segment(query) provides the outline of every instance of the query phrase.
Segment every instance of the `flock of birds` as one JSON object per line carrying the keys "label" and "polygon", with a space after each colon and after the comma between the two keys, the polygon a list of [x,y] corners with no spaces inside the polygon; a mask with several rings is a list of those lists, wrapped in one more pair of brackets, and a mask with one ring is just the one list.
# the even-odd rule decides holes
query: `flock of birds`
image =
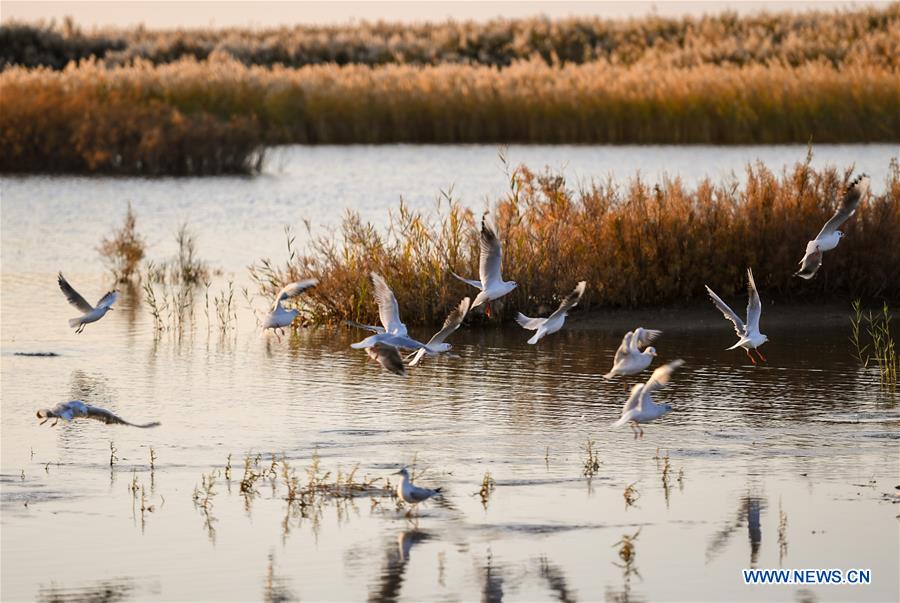
{"label": "flock of birds", "polygon": [[[453,272],[453,276],[479,290],[473,301],[466,296],[446,318],[440,330],[424,344],[410,337],[406,325],[401,321],[398,301],[383,277],[373,271],[370,275],[379,312],[380,325],[367,325],[348,321],[349,325],[373,333],[360,341],[350,345],[352,349],[364,349],[370,358],[392,373],[404,376],[407,366],[416,366],[425,358],[448,352],[452,348],[445,340],[461,326],[468,313],[483,305],[486,316],[491,317],[491,302],[505,296],[517,287],[516,282],[502,280],[502,247],[495,228],[484,215],[481,222],[479,280],[465,278]],[[815,238],[808,243],[795,276],[810,280],[821,267],[824,252],[834,249],[845,235],[839,229],[853,214],[868,192],[869,176],[862,174],[849,183],[837,209]],[[642,425],[671,412],[672,405],[653,402],[652,394],[666,386],[675,370],[684,364],[678,359],[655,369],[646,382],[633,385],[620,417],[612,426],[619,427],[629,423],[636,438],[643,435]],[[767,361],[759,349],[768,339],[760,332],[761,302],[752,271],[747,269],[748,302],[745,321],[707,285],[706,290],[715,306],[734,326],[738,340],[729,350],[743,348],[754,366],[758,362],[750,351],[755,351],[761,361]],[[613,360],[613,367],[604,377],[608,379],[638,374],[648,368],[657,354],[652,344],[662,332],[640,327],[625,334]],[[516,320],[524,329],[535,332],[526,342],[533,345],[562,328],[567,315],[579,302],[588,284],[582,280],[561,302],[558,308],[547,317],[528,317],[518,312]],[[121,424],[143,428],[154,427],[160,423],[133,424],[104,409],[75,400],[36,412],[42,424],[51,419],[69,421],[78,418],[90,418],[109,424]],[[108,291],[93,307],[59,273],[58,284],[69,303],[83,313],[68,322],[80,334],[87,324],[98,321],[110,311],[118,296],[117,291]],[[277,295],[272,307],[262,321],[263,330],[283,331],[300,315],[298,310],[284,308],[284,302],[317,285],[316,278],[287,284]],[[441,489],[431,490],[413,485],[408,470],[404,468],[396,473],[402,477],[397,489],[398,498],[414,505],[438,494]],[[404,359],[400,351],[410,352]]]}

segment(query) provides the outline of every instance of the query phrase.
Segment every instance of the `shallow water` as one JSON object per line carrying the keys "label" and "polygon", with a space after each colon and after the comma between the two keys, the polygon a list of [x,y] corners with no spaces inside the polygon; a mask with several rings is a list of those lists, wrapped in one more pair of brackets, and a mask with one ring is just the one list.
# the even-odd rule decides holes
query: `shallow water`
{"label": "shallow water", "polygon": [[[162,180],[69,178],[2,178],[2,330],[0,334],[2,593],[3,600],[60,600],[89,597],[113,600],[580,600],[898,600],[897,486],[900,482],[900,413],[894,399],[880,392],[876,372],[860,367],[850,354],[843,308],[793,310],[767,304],[763,316],[768,364],[754,368],[740,352],[727,351],[734,333],[712,308],[690,309],[682,321],[664,313],[587,316],[576,312],[565,330],[531,347],[519,328],[462,328],[451,340],[460,359],[430,360],[403,379],[384,373],[347,345],[360,334],[344,329],[303,330],[283,340],[260,336],[246,301],[237,295],[238,321],[223,336],[199,292],[193,320],[180,335],[171,329],[154,338],[153,322],[136,291],[125,291],[114,312],[76,337],[64,325],[71,311],[53,281],[59,268],[91,300],[107,285],[94,248],[132,198],[153,259],[173,253],[172,233],[185,218],[199,234],[200,254],[223,272],[210,289],[217,294],[230,276],[247,285],[245,266],[259,256],[283,254],[282,224],[307,216],[331,224],[347,206],[377,221],[401,194],[424,206],[457,174],[457,192],[475,206],[505,185],[492,148],[351,147],[284,150],[283,169],[256,179]],[[447,489],[443,503],[426,505],[411,523],[388,497],[331,501],[307,519],[287,512],[284,489],[263,478],[249,502],[239,491],[245,455],[261,453],[263,468],[282,453],[302,477],[316,450],[325,471],[358,469],[358,476],[385,477],[400,464],[416,461],[423,484]],[[603,381],[621,334],[637,324],[663,327],[659,360],[686,360],[662,398],[677,408],[635,440],[628,429],[610,430],[632,381]],[[783,154],[804,155],[804,148],[646,151],[639,164],[628,162],[634,151],[579,147],[513,147],[510,159],[534,164],[568,161],[575,174],[602,177],[615,163],[617,175],[675,165],[686,180],[698,177],[696,158],[758,153],[776,170]],[[741,568],[871,568],[873,583],[867,586],[743,586]],[[39,426],[34,411],[74,397],[106,407],[135,422],[159,420],[163,426],[149,431],[87,422]],[[896,151],[885,146],[835,150],[837,164],[851,153],[874,177]],[[209,521],[191,497],[203,474],[218,471]],[[591,480],[583,476],[584,446],[590,438],[602,463]],[[631,566],[622,563],[617,542],[639,531]],[[487,470],[497,483],[486,505],[477,494]],[[143,513],[129,488],[135,478],[153,509]],[[640,495],[628,508],[622,492],[632,483]],[[16,356],[16,352],[56,352],[56,357]],[[234,467],[230,482],[223,475],[229,453]],[[110,466],[110,442],[119,460]],[[150,446],[158,457],[150,471]]]}

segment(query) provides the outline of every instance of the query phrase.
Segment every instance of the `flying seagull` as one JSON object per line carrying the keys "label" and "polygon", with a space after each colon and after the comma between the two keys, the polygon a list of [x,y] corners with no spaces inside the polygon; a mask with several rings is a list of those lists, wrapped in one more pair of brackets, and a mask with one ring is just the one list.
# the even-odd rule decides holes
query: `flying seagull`
{"label": "flying seagull", "polygon": [[472,304],[470,311],[486,303],[485,312],[489,318],[491,315],[490,302],[504,296],[516,288],[517,284],[513,281],[504,281],[501,276],[502,250],[501,244],[495,230],[486,220],[487,212],[482,217],[482,222],[480,238],[480,248],[479,281],[467,279],[451,271],[452,276],[480,290]]}
{"label": "flying seagull", "polygon": [[399,318],[399,306],[395,296],[383,277],[373,271],[370,275],[374,290],[374,296],[378,306],[381,325],[366,325],[347,320],[349,325],[381,334],[385,333],[407,337],[407,327]]}
{"label": "flying seagull", "polygon": [[745,324],[737,314],[718,296],[706,285],[707,291],[716,307],[721,311],[725,318],[731,321],[734,325],[736,333],[740,337],[739,341],[727,349],[731,350],[740,347],[744,348],[748,356],[754,365],[758,364],[749,351],[754,349],[762,361],[767,361],[758,348],[768,340],[767,336],[760,333],[759,326],[761,311],[761,302],[753,276],[752,270],[748,268],[748,292],[747,323]]}
{"label": "flying seagull", "polygon": [[154,422],[143,424],[135,424],[124,420],[108,410],[90,405],[78,400],[57,404],[53,409],[41,409],[37,411],[37,418],[42,419],[40,426],[52,418],[54,422],[51,427],[56,425],[60,419],[67,421],[71,421],[76,418],[87,418],[97,420],[107,424],[119,424],[142,428],[149,428],[159,426],[160,422]]}
{"label": "flying seagull", "polygon": [[60,272],[58,275],[58,283],[61,290],[70,304],[82,312],[82,316],[68,320],[68,323],[71,328],[76,328],[76,333],[82,333],[86,324],[98,321],[111,309],[117,298],[118,292],[114,290],[107,292],[97,303],[96,307],[92,306],[76,291],[72,287]]}
{"label": "flying seagull", "polygon": [[629,422],[636,438],[643,435],[643,430],[640,424],[652,421],[670,412],[673,407],[669,404],[657,404],[652,399],[651,394],[663,388],[667,385],[674,370],[683,365],[683,360],[679,359],[657,368],[645,384],[636,384],[632,387],[630,396],[623,407],[621,418],[611,425],[617,428]]}
{"label": "flying seagull", "polygon": [[433,356],[438,353],[445,352],[451,349],[451,345],[444,342],[451,334],[457,330],[462,323],[469,309],[470,303],[470,297],[465,297],[460,303],[446,318],[440,331],[433,335],[426,345],[433,352],[428,352],[427,348],[421,348],[414,352],[414,356],[408,365],[416,366],[426,354]]}
{"label": "flying seagull", "polygon": [[580,281],[572,292],[567,296],[563,300],[556,311],[546,318],[531,318],[519,313],[516,318],[519,325],[528,330],[533,330],[537,332],[526,342],[533,345],[546,335],[554,333],[560,330],[564,324],[567,313],[578,304],[585,290],[586,285],[586,281]]}
{"label": "flying seagull", "polygon": [[412,506],[409,513],[411,513],[413,508],[420,503],[440,494],[442,489],[441,488],[429,489],[416,486],[411,481],[408,469],[405,467],[393,474],[401,476],[401,480],[396,489],[397,496],[406,503]]}
{"label": "flying seagull", "polygon": [[317,286],[319,281],[315,278],[311,278],[287,284],[279,293],[270,311],[265,317],[262,324],[264,330],[267,329],[279,330],[283,333],[283,328],[291,325],[294,320],[300,313],[298,309],[285,309],[282,302],[299,295],[308,289]]}
{"label": "flying seagull", "polygon": [[835,248],[845,233],[837,229],[854,214],[861,201],[867,194],[870,180],[868,175],[862,174],[849,184],[838,208],[813,241],[808,241],[804,255],[800,262],[801,268],[795,275],[807,280],[812,278],[821,266],[823,253]]}
{"label": "flying seagull", "polygon": [[397,347],[391,345],[380,343],[376,343],[371,346],[365,348],[369,358],[381,364],[383,368],[393,373],[403,376],[406,374],[405,365]]}
{"label": "flying seagull", "polygon": [[610,379],[618,375],[631,375],[639,373],[647,368],[652,363],[652,359],[657,355],[655,348],[651,346],[647,347],[641,353],[640,348],[646,346],[662,334],[659,330],[644,329],[639,327],[634,331],[630,331],[626,333],[614,357],[614,366],[603,378]]}

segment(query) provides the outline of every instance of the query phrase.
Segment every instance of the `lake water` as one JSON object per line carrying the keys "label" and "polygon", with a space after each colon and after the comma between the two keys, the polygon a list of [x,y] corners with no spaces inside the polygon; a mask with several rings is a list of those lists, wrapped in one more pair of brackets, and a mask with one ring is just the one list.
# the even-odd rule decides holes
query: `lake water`
{"label": "lake water", "polygon": [[[900,414],[895,397],[880,390],[877,371],[863,367],[850,355],[848,307],[788,308],[766,303],[762,322],[769,363],[755,368],[740,351],[726,351],[735,333],[711,306],[675,311],[574,314],[564,330],[531,347],[519,327],[462,327],[451,340],[459,357],[427,361],[403,379],[390,375],[347,346],[361,335],[346,328],[306,329],[281,340],[258,333],[250,304],[261,310],[267,302],[236,295],[237,321],[223,334],[198,292],[193,322],[157,335],[140,291],[125,289],[115,311],[77,336],[64,323],[73,313],[55,285],[58,269],[90,300],[110,285],[95,248],[133,202],[151,259],[162,261],[174,254],[174,231],[186,219],[199,237],[199,254],[221,272],[210,288],[217,295],[231,278],[239,289],[250,284],[245,267],[262,256],[284,259],[283,224],[334,224],[347,207],[380,224],[401,195],[416,207],[428,207],[452,183],[457,197],[476,208],[503,193],[506,184],[494,147],[290,147],[276,151],[267,173],[257,178],[161,179],[53,177],[3,177],[2,192],[0,528],[2,600],[306,600],[441,601],[710,600],[897,601],[900,595],[897,487],[900,483]],[[804,157],[806,147],[510,147],[510,162],[564,167],[571,183],[609,176],[678,174],[689,184],[706,175],[719,179],[758,158],[775,170]],[[643,440],[611,427],[634,379],[602,380],[623,332],[638,326],[663,328],[659,361],[686,360],[660,398],[677,410],[646,428]],[[325,499],[303,514],[288,504],[280,470],[282,454],[304,482],[315,453],[323,470],[385,479],[401,465],[415,463],[422,485],[445,488],[444,500],[424,506],[413,520],[378,492],[348,500]],[[744,586],[741,568],[870,568],[873,583],[866,586]],[[34,411],[75,397],[108,408],[135,422],[162,421],[160,428],[145,430],[87,422],[39,426]],[[817,146],[815,164],[849,165],[870,173],[878,191],[897,146]],[[268,469],[275,454],[278,477],[261,477],[251,497],[240,493],[245,458],[260,455],[257,471]],[[210,472],[217,477],[206,512],[192,496]],[[585,446],[590,439],[600,463],[592,477],[584,476]],[[497,483],[486,502],[477,494],[487,471]],[[620,557],[622,538],[637,534],[630,563]],[[54,352],[56,357],[17,356],[21,352]],[[636,492],[630,506],[623,495],[629,484]],[[231,454],[231,480],[224,473]]]}

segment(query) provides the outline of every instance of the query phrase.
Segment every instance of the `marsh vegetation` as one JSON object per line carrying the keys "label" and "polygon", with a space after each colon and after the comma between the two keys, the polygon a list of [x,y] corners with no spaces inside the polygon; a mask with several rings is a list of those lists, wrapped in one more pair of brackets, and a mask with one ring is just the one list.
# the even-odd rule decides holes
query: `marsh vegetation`
{"label": "marsh vegetation", "polygon": [[[102,44],[71,27],[62,32],[22,24],[5,26],[3,36],[11,40],[0,84],[0,143],[8,151],[0,157],[0,172],[45,172],[45,171],[192,175],[260,170],[267,144],[391,143],[687,143],[888,142],[900,139],[900,12],[896,6],[838,13],[736,17],[733,14],[699,20],[650,18],[619,23],[600,20],[536,21],[425,25],[398,36],[390,25],[361,25],[357,29],[266,32],[206,31],[113,33],[108,52],[91,51]],[[73,48],[59,56],[82,60],[61,70],[36,66],[45,63],[59,68],[62,58],[52,58],[71,39]],[[28,54],[16,48],[45,41],[50,50]]]}

